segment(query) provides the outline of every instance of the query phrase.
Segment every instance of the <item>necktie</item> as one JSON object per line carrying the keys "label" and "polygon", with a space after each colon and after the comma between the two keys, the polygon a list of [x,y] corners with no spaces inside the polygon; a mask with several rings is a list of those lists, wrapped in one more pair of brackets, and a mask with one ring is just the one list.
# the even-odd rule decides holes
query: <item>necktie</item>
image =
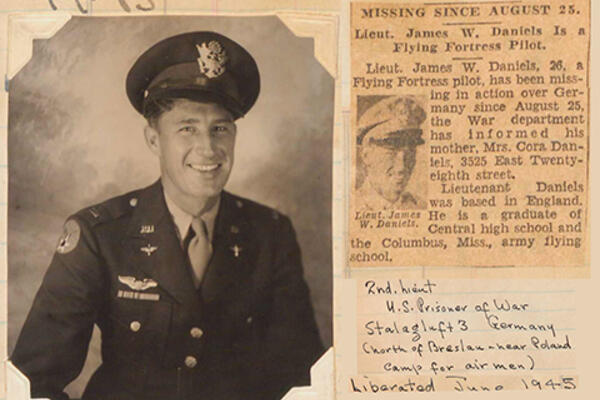
{"label": "necktie", "polygon": [[188,246],[187,251],[192,268],[194,284],[197,289],[200,286],[203,276],[212,254],[212,245],[209,240],[206,225],[202,219],[197,217],[192,220],[190,229],[191,231],[191,239]]}

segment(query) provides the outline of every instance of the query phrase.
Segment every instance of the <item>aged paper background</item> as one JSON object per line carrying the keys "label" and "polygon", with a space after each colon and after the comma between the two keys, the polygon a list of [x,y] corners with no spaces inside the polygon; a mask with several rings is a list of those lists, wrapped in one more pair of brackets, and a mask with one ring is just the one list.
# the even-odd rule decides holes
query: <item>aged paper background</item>
{"label": "aged paper background", "polygon": [[[391,262],[362,263],[351,259],[345,277],[353,277],[340,283],[346,302],[338,306],[336,332],[345,331],[347,336],[336,335],[336,371],[338,399],[393,398],[408,396],[430,398],[459,398],[463,396],[505,398],[596,398],[595,384],[597,351],[594,336],[597,323],[588,319],[598,303],[593,270],[598,253],[592,244],[591,252],[579,253],[578,259],[563,261],[566,253],[541,261],[533,257],[529,259],[517,252],[500,252],[497,259],[483,267],[468,268],[467,265],[486,265],[486,259],[478,250],[437,256],[426,251],[394,253],[397,264],[408,266],[396,269]],[[524,352],[513,351],[515,359],[529,353],[539,364],[524,366],[527,372],[510,373],[484,363],[509,359],[501,349],[503,341],[525,344]],[[533,330],[543,321],[554,321],[560,332],[555,336],[574,341],[557,353],[541,351]],[[476,6],[476,2],[458,1],[434,2],[386,2],[375,7],[391,9],[418,7],[423,4],[439,8]],[[354,96],[349,99],[354,105],[350,117],[352,128],[347,131],[349,145],[348,158],[356,157],[356,127],[362,107]],[[375,62],[389,56],[384,40],[363,43],[360,55]],[[437,24],[400,23],[390,18],[379,27],[397,34],[410,28],[435,31]],[[598,167],[593,137],[590,133],[590,205],[597,194],[593,170]],[[566,265],[572,261],[586,268],[586,258],[591,255],[591,279],[574,280],[565,278],[588,275]],[[508,299],[518,301],[529,310],[500,312],[499,302]],[[408,94],[395,88],[369,92],[363,88],[361,95],[403,95]],[[421,63],[450,64],[452,57],[420,56]],[[572,48],[585,48],[585,44],[579,43],[557,47],[558,58],[567,57]],[[569,392],[573,385],[552,386],[554,375],[576,383],[577,390]],[[400,54],[391,59],[393,63],[414,65],[412,55]],[[543,390],[532,390],[530,373],[536,369]],[[489,1],[490,5],[518,6],[530,3],[517,1]],[[366,76],[364,62],[359,72],[348,74],[348,85],[353,88],[355,76]],[[485,351],[479,352],[461,346],[472,343],[487,344]],[[466,394],[456,391],[485,390],[481,386],[503,392]],[[353,169],[349,175],[348,188],[350,195],[355,188],[356,177]],[[465,306],[464,312],[439,310],[449,304]],[[352,219],[355,215],[351,200],[349,214],[349,241],[353,234]],[[426,192],[413,182],[410,190],[431,196],[431,185]],[[541,26],[540,18],[533,18],[521,26]],[[455,339],[458,347],[443,347],[445,354],[441,356],[439,343],[451,344]],[[431,377],[437,393],[414,393],[427,390]],[[592,67],[597,59],[597,44],[592,41]],[[593,25],[598,21],[597,4],[592,4]],[[376,232],[365,237],[374,243],[381,239]],[[362,30],[358,33],[351,29],[347,37],[370,34]],[[592,133],[598,121],[591,107]],[[535,4],[557,6],[560,2],[546,1]],[[519,19],[502,17],[508,26]],[[536,265],[540,267],[513,268],[509,265]],[[366,248],[348,248],[349,255]],[[526,340],[520,340],[518,336],[528,330]],[[433,293],[426,293],[427,284],[432,284]],[[495,309],[489,313],[483,311],[488,305]],[[598,220],[591,211],[593,227]],[[592,89],[592,105],[597,97]],[[400,230],[389,230],[396,236]],[[542,275],[554,280],[542,280]],[[420,354],[420,343],[425,350]],[[526,57],[535,57],[531,51]]]}
{"label": "aged paper background", "polygon": [[[341,95],[336,106],[336,126],[344,131],[336,139],[333,159],[334,197],[333,216],[335,318],[334,342],[336,349],[336,386],[330,385],[331,392],[337,391],[337,398],[398,398],[398,394],[348,394],[348,377],[357,373],[357,304],[359,281],[374,279],[404,279],[416,282],[430,275],[450,286],[455,278],[495,279],[484,286],[494,285],[500,290],[536,288],[540,290],[546,285],[544,281],[518,279],[539,276],[537,268],[525,268],[515,271],[465,268],[415,267],[356,270],[345,268],[346,246],[347,201],[351,185],[350,174],[351,141],[349,43],[349,4],[344,1],[247,1],[242,4],[238,1],[172,1],[155,1],[157,14],[173,8],[175,13],[212,12],[219,10],[223,12],[246,11],[250,13],[267,13],[274,8],[307,12],[318,15],[320,9],[328,14],[340,13],[340,34],[339,69],[341,74],[337,89]],[[600,282],[593,270],[600,253],[594,242],[594,234],[598,229],[599,219],[591,210],[591,278],[576,280],[558,280],[551,284],[562,290],[574,290],[575,302],[574,328],[577,332],[575,349],[578,378],[578,390],[570,392],[558,391],[507,392],[486,395],[495,398],[560,399],[592,399],[597,397],[597,361],[600,356],[597,343],[597,318],[600,299],[597,288]],[[2,328],[0,332],[0,355],[6,361],[6,222],[0,223],[2,263],[0,282]],[[8,32],[8,16],[10,12],[28,13],[33,10],[48,11],[47,1],[9,1],[1,3],[0,32]],[[590,205],[598,198],[598,184],[593,172],[600,167],[598,161],[597,140],[591,134],[590,147]],[[2,206],[6,217],[7,149],[4,144],[0,152],[1,180],[4,194]],[[439,394],[415,394],[416,398],[483,398],[482,394],[444,392]],[[98,10],[104,9],[107,14],[124,13],[118,6],[118,1],[90,2]],[[6,92],[2,92],[0,103],[2,143],[6,144]],[[6,35],[0,35],[0,65],[5,72],[9,48]],[[594,28],[600,20],[600,13],[597,4],[592,4],[593,33],[597,36]],[[598,63],[599,45],[592,39],[592,67]],[[553,276],[564,277],[564,270],[558,265],[551,269]],[[0,375],[0,398],[4,398],[4,368]],[[599,124],[598,113],[591,113],[592,130]],[[597,90],[591,91],[591,104],[598,104]],[[79,12],[76,6],[67,5],[70,11]],[[68,4],[67,0],[56,0],[55,4]],[[132,14],[140,12],[133,7]],[[45,22],[41,17],[37,25]],[[473,289],[478,285],[473,279]],[[591,82],[597,87],[594,77]]]}
{"label": "aged paper background", "polygon": [[[269,124],[240,120],[240,131],[255,132],[256,136],[238,137],[238,165],[251,164],[257,168],[242,168],[229,182],[232,191],[245,191],[288,213],[299,213],[296,218],[305,228],[296,227],[305,252],[303,258],[314,267],[305,268],[324,342],[328,347],[332,344],[331,221],[331,168],[333,153],[337,56],[337,18],[327,3],[298,5],[288,1],[277,6],[251,2],[242,5],[229,2],[168,2],[157,2],[97,1],[80,4],[76,2],[42,1],[15,5],[8,21],[12,47],[4,52],[8,58],[7,79],[14,78],[11,94],[30,105],[11,103],[12,110],[37,108],[36,118],[31,119],[24,113],[11,113],[11,132],[19,132],[8,137],[11,184],[17,184],[8,196],[11,221],[10,262],[10,324],[3,323],[3,354],[9,354],[47,262],[63,222],[51,215],[73,212],[68,202],[94,203],[95,199],[126,190],[122,185],[138,185],[152,181],[156,171],[149,154],[135,154],[133,164],[125,160],[105,169],[102,153],[118,142],[122,149],[139,147],[141,138],[110,137],[101,132],[133,131],[140,121],[132,111],[130,119],[117,121],[108,117],[129,106],[124,95],[122,79],[136,52],[160,39],[183,31],[211,29],[255,43],[257,59],[264,75],[262,91],[264,118]],[[89,375],[99,361],[99,350],[93,339],[87,365],[81,378],[70,385],[68,393],[79,397]],[[282,201],[279,193],[288,192],[286,185],[296,187],[299,198]],[[280,173],[274,174],[263,163],[274,158],[291,165],[270,165]],[[90,101],[106,95],[115,99],[95,108]],[[112,126],[84,126],[93,118],[99,118]],[[76,190],[88,181],[101,182],[90,191]],[[45,94],[63,94],[50,108]],[[86,26],[86,16],[101,16],[95,26]],[[259,183],[261,176],[271,176],[270,188]],[[92,133],[93,143],[73,132]],[[44,231],[53,225],[55,232],[47,241]],[[119,44],[121,50],[114,52],[107,37]],[[34,44],[36,57],[24,67]],[[152,16],[168,15],[171,19],[151,21]],[[55,140],[68,142],[52,152]],[[278,56],[292,64],[283,68]],[[18,261],[25,253],[30,259],[26,263]],[[221,20],[209,20],[208,16],[224,16]],[[326,100],[327,105],[314,101],[316,97]],[[33,38],[50,39],[32,44]],[[299,207],[315,201],[316,207]],[[87,97],[75,88],[84,89],[91,97]],[[23,250],[13,247],[19,243],[25,246]],[[32,252],[26,248],[32,244],[37,246]],[[155,9],[144,11],[151,2]],[[40,74],[46,75],[44,79],[35,79]],[[71,169],[72,162],[81,166]],[[31,255],[41,260],[32,262]],[[74,46],[79,48],[72,58]],[[62,196],[65,201],[54,201]]]}

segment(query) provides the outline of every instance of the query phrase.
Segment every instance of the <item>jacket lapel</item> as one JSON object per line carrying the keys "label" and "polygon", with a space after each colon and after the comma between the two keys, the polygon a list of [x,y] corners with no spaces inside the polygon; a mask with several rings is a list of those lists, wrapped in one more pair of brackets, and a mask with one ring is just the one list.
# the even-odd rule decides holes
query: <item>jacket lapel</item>
{"label": "jacket lapel", "polygon": [[130,254],[128,262],[156,281],[160,287],[181,303],[200,306],[198,296],[193,284],[187,264],[187,259],[182,248],[173,222],[165,202],[161,183],[160,180],[140,193],[136,208],[130,221],[127,237],[124,243],[126,253]]}
{"label": "jacket lapel", "polygon": [[245,216],[243,203],[236,199],[226,192],[223,192],[218,215],[215,224],[213,243],[213,254],[202,283],[202,298],[207,303],[214,301],[228,293],[227,289],[232,288],[239,284],[247,283],[247,278],[253,270],[256,249],[254,235],[252,231],[252,227]]}

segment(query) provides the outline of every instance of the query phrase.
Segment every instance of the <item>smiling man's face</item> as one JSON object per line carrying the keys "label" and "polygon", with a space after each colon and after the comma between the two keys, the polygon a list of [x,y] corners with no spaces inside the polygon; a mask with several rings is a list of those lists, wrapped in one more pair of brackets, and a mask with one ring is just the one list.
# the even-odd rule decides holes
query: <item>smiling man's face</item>
{"label": "smiling man's face", "polygon": [[148,126],[145,131],[147,142],[151,149],[160,159],[161,174],[163,185],[169,196],[180,206],[192,202],[209,200],[219,195],[228,180],[233,165],[236,128],[232,114],[217,103],[202,103],[184,99],[176,99],[171,109],[162,113],[153,126]]}
{"label": "smiling man's face", "polygon": [[395,202],[401,197],[409,182],[416,163],[416,146],[403,146],[395,148],[372,145],[366,145],[362,153],[362,159],[367,172],[367,180],[376,192],[390,202]]}

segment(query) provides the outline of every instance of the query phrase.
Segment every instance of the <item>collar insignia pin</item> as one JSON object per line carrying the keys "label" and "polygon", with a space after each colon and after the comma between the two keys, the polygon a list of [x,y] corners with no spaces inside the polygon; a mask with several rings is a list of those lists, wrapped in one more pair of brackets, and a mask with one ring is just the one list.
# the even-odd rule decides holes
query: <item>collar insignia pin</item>
{"label": "collar insignia pin", "polygon": [[154,225],[142,225],[140,229],[140,233],[143,234],[149,234],[154,232],[155,230],[155,229]]}
{"label": "collar insignia pin", "polygon": [[233,252],[235,258],[238,258],[240,255],[241,250],[242,252],[242,248],[236,244],[232,247],[230,248]]}
{"label": "collar insignia pin", "polygon": [[153,252],[157,250],[159,248],[156,246],[152,246],[149,244],[145,246],[140,248],[141,251],[145,253],[146,253],[147,256],[150,256]]}

